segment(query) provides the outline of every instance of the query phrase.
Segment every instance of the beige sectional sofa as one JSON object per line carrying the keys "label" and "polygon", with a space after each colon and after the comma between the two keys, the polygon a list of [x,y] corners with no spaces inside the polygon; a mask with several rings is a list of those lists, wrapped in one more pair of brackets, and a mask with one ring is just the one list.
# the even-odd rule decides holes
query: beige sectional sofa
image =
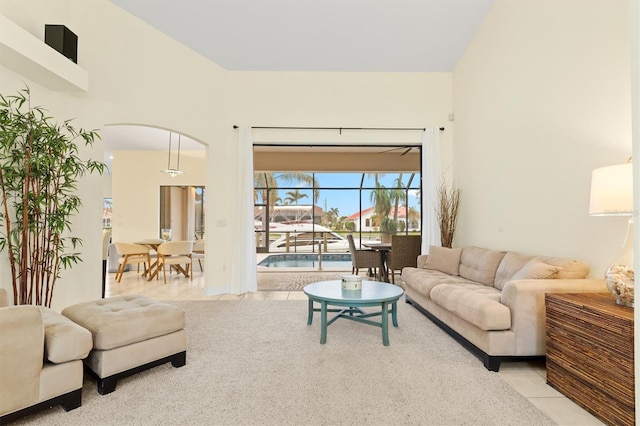
{"label": "beige sectional sofa", "polygon": [[502,361],[529,359],[545,359],[545,293],[608,292],[603,280],[587,279],[589,266],[577,260],[538,256],[473,247],[450,249],[439,247],[430,247],[429,255],[420,255],[416,267],[405,267],[401,273],[405,286],[406,300],[478,356],[489,370],[498,371]]}
{"label": "beige sectional sofa", "polygon": [[81,394],[83,383],[83,359],[87,357],[92,347],[91,333],[63,316],[46,307],[25,305],[19,306],[8,306],[7,293],[0,288],[0,424],[16,419],[39,409],[47,408],[60,403],[66,411],[81,406]]}

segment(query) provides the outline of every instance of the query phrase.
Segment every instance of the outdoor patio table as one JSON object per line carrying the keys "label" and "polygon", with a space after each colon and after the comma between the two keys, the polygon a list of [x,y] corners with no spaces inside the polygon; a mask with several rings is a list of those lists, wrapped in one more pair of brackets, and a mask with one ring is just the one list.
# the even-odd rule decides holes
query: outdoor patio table
{"label": "outdoor patio table", "polygon": [[372,242],[368,243],[363,242],[362,245],[373,250],[379,251],[381,255],[382,270],[380,274],[382,281],[389,282],[388,272],[387,265],[387,260],[388,254],[391,250],[392,246],[391,243],[376,243]]}

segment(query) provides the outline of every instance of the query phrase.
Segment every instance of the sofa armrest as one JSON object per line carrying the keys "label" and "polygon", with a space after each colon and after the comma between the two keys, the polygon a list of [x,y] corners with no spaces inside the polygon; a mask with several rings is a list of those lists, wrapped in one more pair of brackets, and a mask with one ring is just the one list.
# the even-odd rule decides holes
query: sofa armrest
{"label": "sofa armrest", "polygon": [[70,320],[66,317],[46,307],[40,307],[44,325],[45,335],[44,341],[45,347],[45,355],[48,361],[56,364],[76,360],[81,360],[87,357],[92,348],[93,344],[92,336],[91,332]]}
{"label": "sofa armrest", "polygon": [[38,306],[23,306],[0,307],[0,416],[31,405],[38,402],[40,375],[43,366],[44,332],[42,318]]}
{"label": "sofa armrest", "polygon": [[424,268],[424,264],[426,263],[428,257],[429,256],[425,254],[423,255],[419,255],[417,259],[417,268]]}
{"label": "sofa armrest", "polygon": [[[607,291],[604,280],[588,279],[529,279],[525,280],[516,280],[507,282],[502,291],[501,303],[509,307],[511,314],[511,330],[515,332],[517,352],[522,353],[534,353],[540,355],[546,355],[546,318],[545,293],[602,293]],[[534,335],[535,339],[530,338]]]}

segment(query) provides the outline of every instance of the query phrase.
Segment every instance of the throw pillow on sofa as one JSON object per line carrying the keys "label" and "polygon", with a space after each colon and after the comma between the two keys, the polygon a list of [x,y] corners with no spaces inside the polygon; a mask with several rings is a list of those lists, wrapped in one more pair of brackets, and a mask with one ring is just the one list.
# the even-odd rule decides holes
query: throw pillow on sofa
{"label": "throw pillow on sofa", "polygon": [[429,253],[425,264],[424,265],[424,269],[430,269],[435,270],[455,276],[459,275],[459,266],[462,249],[460,248],[448,248],[437,246],[429,246]]}
{"label": "throw pillow on sofa", "polygon": [[551,277],[562,269],[561,267],[550,265],[543,262],[537,259],[531,259],[517,272],[512,276],[511,280],[526,279],[546,279]]}

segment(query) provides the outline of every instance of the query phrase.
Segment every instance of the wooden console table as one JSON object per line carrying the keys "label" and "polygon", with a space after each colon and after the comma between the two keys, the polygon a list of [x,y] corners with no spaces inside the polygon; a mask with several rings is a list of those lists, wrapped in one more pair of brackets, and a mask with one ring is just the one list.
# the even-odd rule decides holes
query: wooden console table
{"label": "wooden console table", "polygon": [[607,293],[565,293],[549,294],[545,295],[546,309],[546,356],[547,383],[600,419],[607,424],[633,425],[635,420],[634,391],[634,329],[633,308],[616,305],[611,295]]}

